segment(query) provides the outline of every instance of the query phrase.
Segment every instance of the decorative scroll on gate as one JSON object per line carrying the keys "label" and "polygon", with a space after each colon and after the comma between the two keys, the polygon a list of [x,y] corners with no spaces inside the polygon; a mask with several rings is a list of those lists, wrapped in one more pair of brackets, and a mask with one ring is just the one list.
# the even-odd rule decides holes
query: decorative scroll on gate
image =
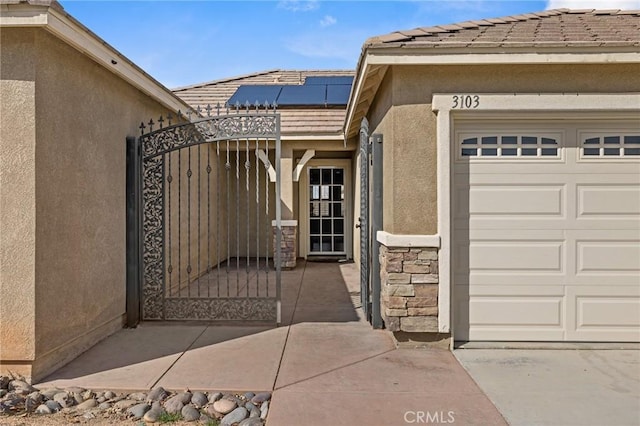
{"label": "decorative scroll on gate", "polygon": [[[232,110],[206,107],[204,115],[198,110],[199,118],[177,124],[171,124],[172,117],[148,122],[149,132],[144,132],[147,126],[141,125],[142,133],[140,137],[142,180],[142,320],[230,320],[279,322],[280,300],[280,283],[279,240],[279,232],[273,238],[272,221],[280,225],[279,189],[280,117],[273,106],[248,106]],[[154,124],[161,128],[153,131]]]}

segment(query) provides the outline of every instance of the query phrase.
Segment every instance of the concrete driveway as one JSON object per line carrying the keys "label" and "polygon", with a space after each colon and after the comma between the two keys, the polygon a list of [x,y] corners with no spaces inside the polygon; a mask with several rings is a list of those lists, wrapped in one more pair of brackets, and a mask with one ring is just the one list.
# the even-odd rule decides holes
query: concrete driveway
{"label": "concrete driveway", "polygon": [[454,354],[476,382],[498,409],[510,425],[602,425],[619,426],[640,424],[640,350],[588,350],[492,349],[457,349]]}

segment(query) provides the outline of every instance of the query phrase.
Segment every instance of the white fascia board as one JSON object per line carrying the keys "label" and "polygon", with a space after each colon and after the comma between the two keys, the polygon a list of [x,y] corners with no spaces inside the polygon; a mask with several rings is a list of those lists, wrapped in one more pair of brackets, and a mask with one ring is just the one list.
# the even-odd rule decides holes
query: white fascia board
{"label": "white fascia board", "polygon": [[7,5],[8,7],[3,7],[0,19],[0,27],[39,27],[43,28],[123,79],[174,112],[180,110],[184,112],[192,108],[128,59],[65,12],[57,10],[51,7],[38,7],[18,5]]}
{"label": "white fascia board", "polygon": [[27,7],[27,8],[12,4],[10,5],[5,4],[0,6],[0,27],[41,27],[47,25],[47,20],[48,8],[44,7]]}
{"label": "white fascia board", "polygon": [[362,62],[362,68],[360,69],[360,73],[357,77],[357,85],[352,88],[352,95],[348,102],[348,109],[346,115],[345,124],[343,130],[345,139],[348,134],[354,118],[357,106],[359,102],[363,87],[369,67],[369,55],[367,54],[364,58]]}
{"label": "white fascia board", "polygon": [[440,235],[408,235],[392,234],[385,231],[377,231],[376,238],[378,242],[388,247],[407,248],[411,247],[430,248],[440,248]]}
{"label": "white fascia board", "polygon": [[318,135],[312,135],[314,134],[306,135],[298,135],[293,134],[289,135],[281,135],[281,141],[316,141],[320,142],[325,141],[344,141],[344,134]]}
{"label": "white fascia board", "polygon": [[454,53],[443,49],[432,49],[425,51],[403,51],[399,53],[368,53],[367,63],[373,65],[474,65],[497,64],[600,64],[623,63],[640,63],[640,53],[636,48],[632,48],[627,51],[604,52],[601,50],[590,52],[586,49],[581,52],[546,52],[534,51],[530,52],[490,53],[462,52],[458,51]]}
{"label": "white fascia board", "polygon": [[[470,113],[484,111],[556,111],[560,110],[585,111],[602,111],[611,110],[632,112],[640,110],[640,93],[575,93],[507,94],[461,93],[441,94],[433,94],[432,107],[433,111],[446,111]],[[474,109],[466,109],[454,108],[456,96],[477,96],[477,107],[474,103]]]}

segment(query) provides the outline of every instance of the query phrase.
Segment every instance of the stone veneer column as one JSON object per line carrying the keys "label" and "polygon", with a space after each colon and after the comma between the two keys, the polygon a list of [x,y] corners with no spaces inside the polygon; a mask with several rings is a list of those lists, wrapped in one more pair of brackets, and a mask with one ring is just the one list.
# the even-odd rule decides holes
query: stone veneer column
{"label": "stone veneer column", "polygon": [[381,286],[381,312],[383,320],[387,329],[393,332],[401,331],[405,332],[438,333],[438,253],[437,248],[428,247],[418,248],[387,247],[381,243],[379,256],[380,264]]}
{"label": "stone veneer column", "polygon": [[[296,267],[297,261],[297,220],[281,220],[281,227],[282,231],[281,242],[281,267],[284,269],[292,269]],[[276,234],[277,230],[275,221],[272,221],[272,233],[274,249],[275,251],[276,243]]]}

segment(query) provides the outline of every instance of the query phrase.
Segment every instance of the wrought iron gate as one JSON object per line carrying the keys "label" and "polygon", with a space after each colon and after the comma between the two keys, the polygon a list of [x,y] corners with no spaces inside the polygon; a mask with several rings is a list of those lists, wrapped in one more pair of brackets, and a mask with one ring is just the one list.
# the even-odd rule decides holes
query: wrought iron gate
{"label": "wrought iron gate", "polygon": [[360,265],[361,287],[361,301],[363,310],[368,321],[371,321],[370,275],[370,252],[371,248],[370,241],[370,232],[369,221],[370,217],[369,202],[369,191],[370,145],[368,123],[367,119],[363,118],[360,131],[360,214],[358,226],[360,230]]}
{"label": "wrought iron gate", "polygon": [[141,125],[143,135],[139,137],[140,162],[141,258],[141,316],[143,320],[203,320],[280,322],[280,237],[280,117],[273,106],[247,106],[233,110],[207,107],[204,113],[198,110],[198,118],[177,124],[171,124],[171,117],[148,123],[149,131],[145,133],[146,126]]}

